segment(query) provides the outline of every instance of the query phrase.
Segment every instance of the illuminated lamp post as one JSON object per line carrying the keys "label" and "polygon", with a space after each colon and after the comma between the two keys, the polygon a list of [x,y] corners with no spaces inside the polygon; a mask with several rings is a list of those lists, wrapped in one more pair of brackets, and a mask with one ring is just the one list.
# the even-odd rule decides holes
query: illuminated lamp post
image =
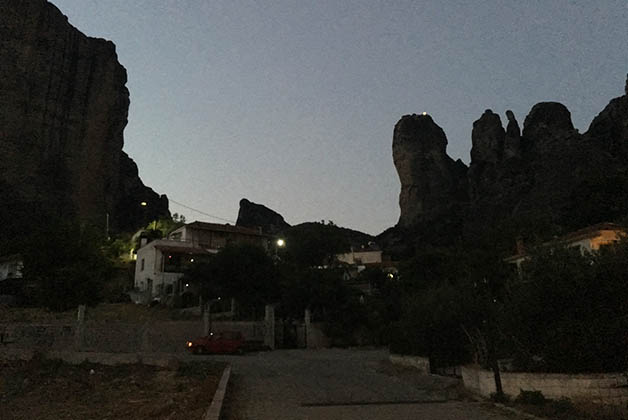
{"label": "illuminated lamp post", "polygon": [[276,257],[278,253],[278,249],[281,248],[285,247],[286,243],[284,239],[280,238],[276,240],[275,245],[275,255]]}

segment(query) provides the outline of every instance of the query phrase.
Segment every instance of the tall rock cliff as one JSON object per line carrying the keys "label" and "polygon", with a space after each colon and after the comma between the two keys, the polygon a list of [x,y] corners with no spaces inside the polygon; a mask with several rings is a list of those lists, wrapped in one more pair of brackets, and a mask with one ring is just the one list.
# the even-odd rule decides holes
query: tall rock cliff
{"label": "tall rock cliff", "polygon": [[106,40],[87,37],[69,24],[66,17],[53,5],[44,0],[0,0],[0,193],[27,208],[38,208],[53,215],[76,216],[79,220],[104,227],[108,214],[111,228],[131,229],[155,217],[169,214],[167,198],[144,186],[137,174],[137,167],[122,150],[129,103],[126,71],[118,61],[114,44]]}
{"label": "tall rock cliff", "polygon": [[452,209],[466,200],[466,166],[460,161],[454,161],[446,154],[447,139],[441,127],[437,125],[429,115],[414,115],[404,115],[394,128],[393,141],[393,160],[398,172],[401,184],[401,190],[399,200],[401,211],[398,225],[403,228],[408,228],[418,224],[440,218],[447,214],[451,213]]}
{"label": "tall rock cliff", "polygon": [[465,209],[460,221],[461,229],[448,232],[450,241],[457,237],[475,238],[489,230],[505,225],[512,228],[511,234],[531,233],[542,236],[556,234],[594,223],[628,218],[628,92],[624,96],[614,99],[593,121],[585,135],[574,129],[568,109],[560,103],[546,102],[535,105],[525,119],[522,132],[513,113],[506,110],[507,126],[505,130],[499,116],[489,109],[473,124],[471,158],[468,172],[446,155],[446,134],[427,116],[404,116],[396,125],[393,140],[393,157],[401,182],[400,206],[401,214],[397,227],[383,234],[384,242],[392,243],[405,233],[428,237],[431,230],[450,223],[451,213],[448,209],[454,203]]}

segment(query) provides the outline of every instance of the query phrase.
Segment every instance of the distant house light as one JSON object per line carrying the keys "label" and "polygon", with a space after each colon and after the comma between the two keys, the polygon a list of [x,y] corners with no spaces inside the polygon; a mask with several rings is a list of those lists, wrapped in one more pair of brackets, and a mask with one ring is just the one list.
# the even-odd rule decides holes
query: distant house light
{"label": "distant house light", "polygon": [[425,116],[427,115],[427,112],[422,112],[422,115]]}
{"label": "distant house light", "polygon": [[141,204],[140,205],[143,207],[147,206],[147,202],[143,201],[139,203]]}

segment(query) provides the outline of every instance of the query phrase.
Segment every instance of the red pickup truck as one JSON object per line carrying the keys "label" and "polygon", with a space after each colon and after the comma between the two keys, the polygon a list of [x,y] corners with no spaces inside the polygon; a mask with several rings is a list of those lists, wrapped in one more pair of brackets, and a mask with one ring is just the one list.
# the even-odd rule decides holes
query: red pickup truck
{"label": "red pickup truck", "polygon": [[233,331],[225,331],[223,332],[211,333],[207,336],[198,338],[192,341],[187,341],[186,345],[188,350],[195,354],[212,353],[216,354],[219,353],[232,353],[242,354],[246,349],[246,342],[241,332]]}

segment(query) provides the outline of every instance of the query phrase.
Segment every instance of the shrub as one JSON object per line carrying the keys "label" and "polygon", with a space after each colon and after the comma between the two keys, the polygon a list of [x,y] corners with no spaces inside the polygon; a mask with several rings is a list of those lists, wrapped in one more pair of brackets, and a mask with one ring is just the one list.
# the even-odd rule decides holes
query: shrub
{"label": "shrub", "polygon": [[583,256],[575,249],[563,249],[545,250],[536,254],[523,268],[523,278],[511,285],[508,309],[506,315],[508,336],[515,345],[514,362],[520,370],[567,373],[624,371],[628,368],[628,359],[625,349],[628,344],[628,336],[624,333],[628,328],[628,284],[625,280],[625,274],[628,270],[628,242],[624,241],[614,246],[603,249],[597,254]]}
{"label": "shrub", "polygon": [[536,405],[544,405],[547,401],[541,391],[531,391],[520,389],[520,394],[516,397],[515,402],[523,404]]}
{"label": "shrub", "polygon": [[496,393],[491,393],[490,396],[491,401],[499,403],[507,403],[510,401],[510,397],[506,394],[502,392],[503,393],[499,393],[495,392]]}

